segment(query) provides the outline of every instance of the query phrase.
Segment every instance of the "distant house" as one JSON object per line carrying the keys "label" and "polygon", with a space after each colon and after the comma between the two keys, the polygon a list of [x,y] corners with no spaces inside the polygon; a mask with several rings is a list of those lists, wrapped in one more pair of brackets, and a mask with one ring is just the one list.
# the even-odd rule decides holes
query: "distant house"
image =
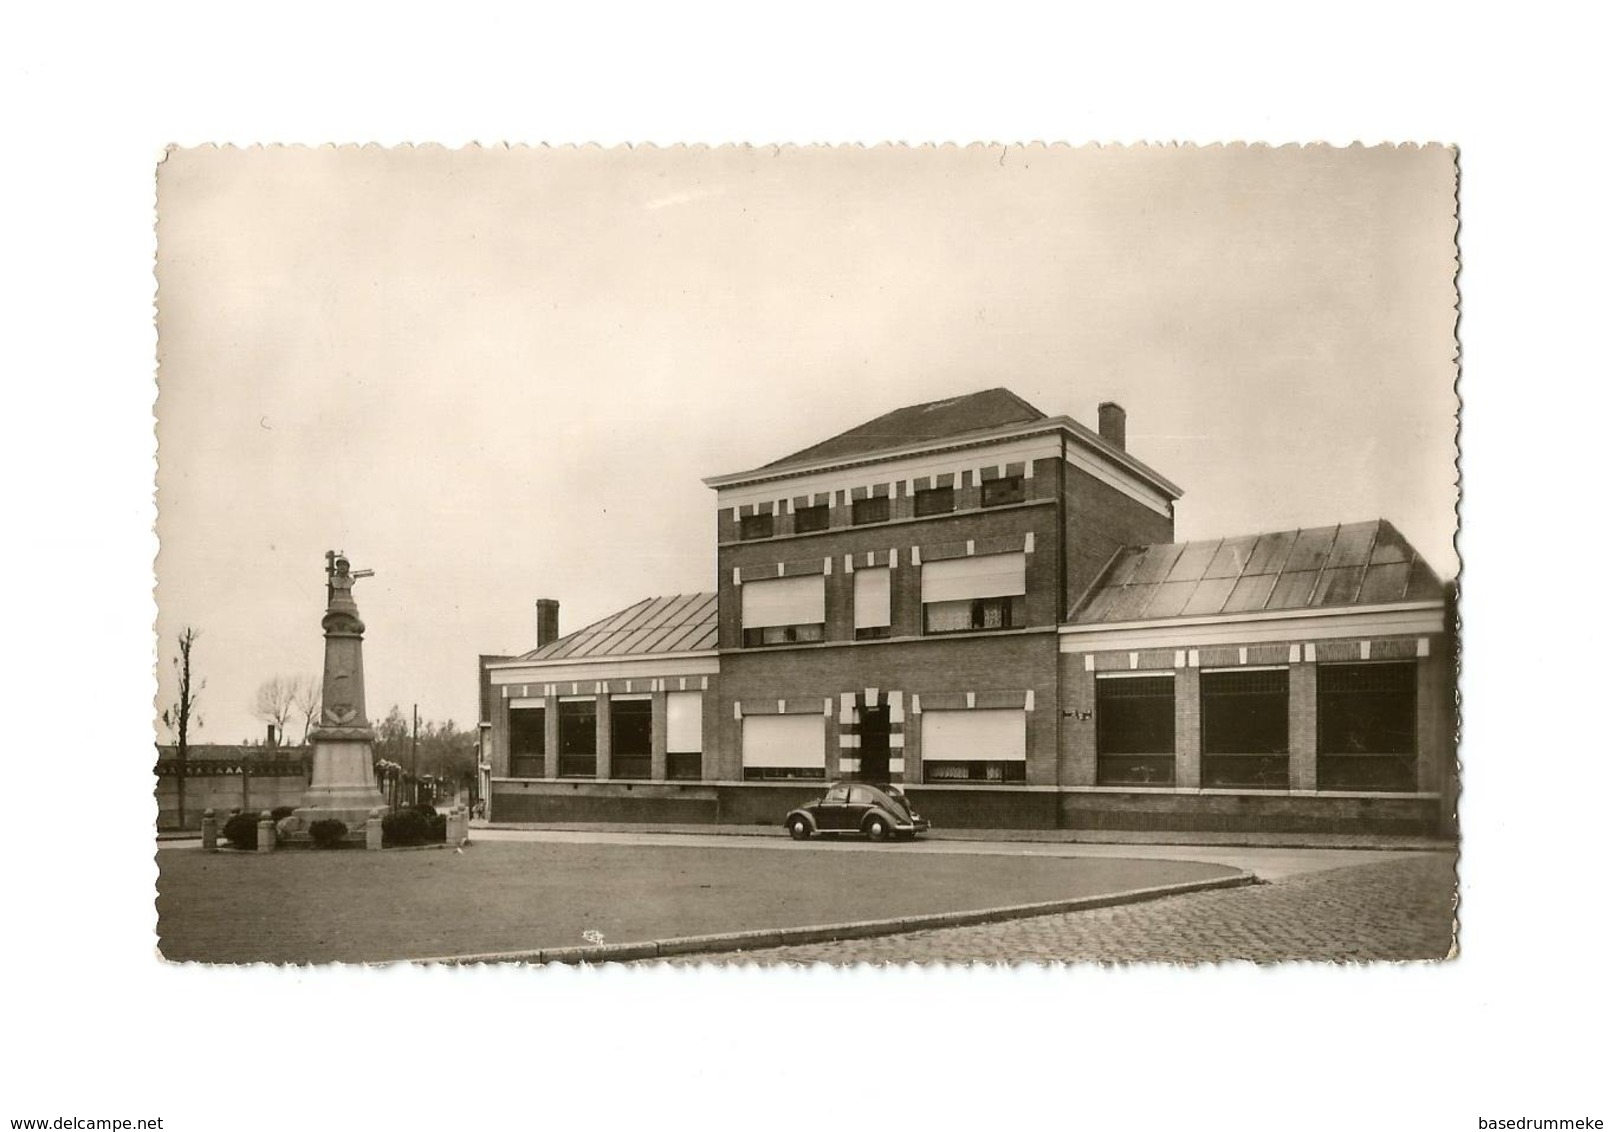
{"label": "distant house", "polygon": [[624,820],[771,822],[826,779],[899,782],[938,825],[1093,829],[1438,831],[1451,812],[1454,722],[1446,607],[1441,582],[1392,525],[1381,520],[1178,544],[1173,537],[1178,486],[1126,452],[1126,412],[1112,403],[1099,406],[1097,429],[1044,413],[1002,388],[895,410],[763,467],[705,480],[716,493],[716,592],[647,599],[564,638],[554,601],[539,602],[537,648],[518,659],[481,659],[490,817],[505,821]]}

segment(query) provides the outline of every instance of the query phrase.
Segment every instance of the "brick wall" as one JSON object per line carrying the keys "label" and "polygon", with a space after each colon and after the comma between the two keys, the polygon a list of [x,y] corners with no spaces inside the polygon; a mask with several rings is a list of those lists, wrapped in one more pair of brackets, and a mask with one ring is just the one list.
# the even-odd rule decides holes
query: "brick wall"
{"label": "brick wall", "polygon": [[[1317,662],[1359,663],[1365,645],[1371,660],[1414,660],[1418,666],[1418,792],[1451,791],[1454,763],[1454,692],[1449,679],[1449,653],[1443,637],[1431,638],[1428,656],[1419,658],[1417,636],[1327,640],[1308,645],[1304,642],[1221,644],[1212,647],[1059,654],[1058,664],[1060,693],[1065,717],[1061,738],[1061,786],[1088,786],[1096,784],[1095,682],[1098,672],[1132,669],[1172,669],[1176,679],[1176,787],[1193,788],[1201,785],[1201,723],[1199,668],[1248,665],[1282,665],[1289,673],[1289,789],[1308,792],[1317,789]],[[1197,653],[1199,667],[1174,663]],[[1094,713],[1093,719],[1080,720],[1083,713]],[[1090,655],[1093,670],[1085,668]]]}
{"label": "brick wall", "polygon": [[723,778],[738,780],[742,775],[740,722],[733,717],[733,701],[781,697],[830,698],[837,714],[840,694],[873,688],[902,691],[908,713],[905,723],[907,778],[918,778],[922,748],[922,725],[911,713],[912,694],[1032,690],[1035,704],[1027,722],[1027,783],[1052,785],[1057,779],[1058,726],[1056,637],[1052,632],[1041,632],[986,634],[915,641],[747,650],[722,656],[721,704],[715,713]]}
{"label": "brick wall", "polygon": [[922,634],[921,566],[912,565],[912,547],[972,541],[1021,540],[1027,532],[1034,536],[1034,550],[1027,558],[1026,625],[1054,625],[1061,613],[1058,591],[1057,508],[1046,500],[903,522],[868,525],[791,538],[762,540],[722,547],[718,553],[719,645],[724,649],[741,647],[741,595],[734,583],[734,570],[790,563],[830,560],[831,573],[825,578],[826,634],[831,641],[853,639],[853,579],[845,570],[846,554],[886,556],[892,548],[898,551],[891,589],[893,636]]}
{"label": "brick wall", "polygon": [[1174,523],[1173,518],[1161,515],[1073,465],[1066,464],[1062,467],[1066,556],[1064,609],[1066,613],[1095,579],[1120,546],[1174,542]]}

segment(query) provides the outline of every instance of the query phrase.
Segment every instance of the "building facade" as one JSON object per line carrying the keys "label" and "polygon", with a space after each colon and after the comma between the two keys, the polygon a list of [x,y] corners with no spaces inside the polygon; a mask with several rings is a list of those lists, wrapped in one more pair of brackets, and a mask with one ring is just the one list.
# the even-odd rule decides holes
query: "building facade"
{"label": "building facade", "polygon": [[900,783],[938,826],[1209,830],[1237,829],[1435,832],[1452,809],[1453,721],[1446,606],[1438,579],[1385,521],[1182,544],[1173,541],[1177,486],[1126,452],[1124,410],[1104,403],[1096,431],[997,389],[898,410],[763,467],[707,479],[715,494],[716,592],[646,600],[562,639],[552,602],[539,602],[537,648],[519,658],[481,658],[484,755],[493,820],[773,822],[829,779]]}

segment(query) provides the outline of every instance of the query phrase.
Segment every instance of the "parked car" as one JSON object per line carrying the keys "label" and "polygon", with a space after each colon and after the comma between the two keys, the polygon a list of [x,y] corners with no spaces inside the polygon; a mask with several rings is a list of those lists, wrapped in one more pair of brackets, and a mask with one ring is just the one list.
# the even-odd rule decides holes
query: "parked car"
{"label": "parked car", "polygon": [[783,825],[795,840],[805,840],[814,834],[837,835],[861,835],[875,842],[894,837],[910,839],[930,828],[930,823],[915,811],[900,787],[888,785],[875,786],[863,783],[833,783],[821,798],[789,812]]}

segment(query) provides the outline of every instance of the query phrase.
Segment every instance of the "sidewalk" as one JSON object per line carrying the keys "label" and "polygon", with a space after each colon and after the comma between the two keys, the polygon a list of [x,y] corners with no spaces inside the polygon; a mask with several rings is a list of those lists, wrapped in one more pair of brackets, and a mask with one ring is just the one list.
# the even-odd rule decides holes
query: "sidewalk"
{"label": "sidewalk", "polygon": [[[1411,835],[1292,833],[1060,830],[1028,829],[931,829],[923,839],[935,841],[975,841],[1110,845],[1180,845],[1237,848],[1289,848],[1391,850],[1448,850],[1458,847],[1453,839]],[[507,823],[473,819],[471,829],[566,832],[787,838],[788,834],[779,826],[655,823]]]}

